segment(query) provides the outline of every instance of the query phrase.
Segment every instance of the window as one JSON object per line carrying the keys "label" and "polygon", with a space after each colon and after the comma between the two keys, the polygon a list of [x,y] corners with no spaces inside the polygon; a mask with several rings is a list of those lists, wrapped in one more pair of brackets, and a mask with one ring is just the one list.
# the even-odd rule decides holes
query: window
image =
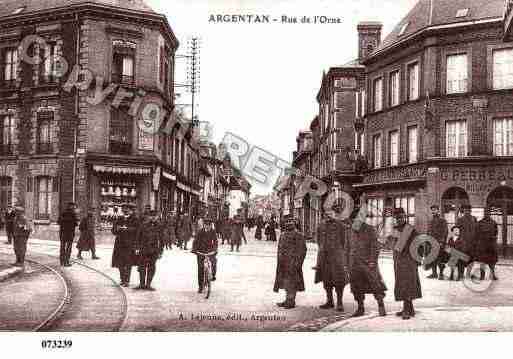
{"label": "window", "polygon": [[11,115],[7,115],[0,118],[1,122],[1,129],[2,133],[1,134],[0,155],[4,156],[13,155],[13,144],[15,125],[14,117]]}
{"label": "window", "polygon": [[52,199],[52,178],[44,176],[36,178],[36,217],[39,219],[48,219],[50,218]]}
{"label": "window", "polygon": [[453,55],[447,56],[447,94],[459,93],[463,93],[468,91],[468,59],[467,54],[459,54],[457,55]]}
{"label": "window", "polygon": [[359,134],[360,140],[360,155],[364,156],[365,154],[365,133],[363,132]]}
{"label": "window", "polygon": [[404,34],[405,32],[408,27],[409,23],[410,22],[406,22],[406,23],[402,25],[399,32],[399,36],[405,35]]}
{"label": "window", "polygon": [[469,15],[469,8],[463,8],[465,9],[460,9],[457,11],[456,16],[457,18],[466,17]]}
{"label": "window", "polygon": [[26,8],[26,6],[22,6],[17,8],[12,12],[12,15],[17,15],[23,12]]}
{"label": "window", "polygon": [[494,122],[494,156],[513,156],[513,119],[509,118],[507,119],[496,119]]}
{"label": "window", "polygon": [[3,73],[3,81],[6,86],[10,86],[14,85],[16,78],[17,80],[18,58],[18,53],[17,49],[6,49],[4,53],[4,58],[2,62],[3,68],[2,75]]}
{"label": "window", "polygon": [[367,210],[368,224],[373,226],[377,228],[383,225],[384,201],[383,199],[367,199]]}
{"label": "window", "polygon": [[455,120],[453,121],[446,121],[446,151],[447,157],[467,157],[467,137],[466,120]]}
{"label": "window", "polygon": [[377,113],[377,111],[381,111],[383,108],[383,81],[381,78],[374,81],[374,109]]}
{"label": "window", "polygon": [[390,92],[390,106],[395,106],[399,105],[400,89],[399,75],[399,71],[395,71],[390,74],[390,86],[389,84]]}
{"label": "window", "polygon": [[396,130],[389,133],[389,147],[390,165],[393,166],[397,166],[399,163],[399,132],[400,131]]}
{"label": "window", "polygon": [[58,77],[57,68],[56,43],[48,43],[40,48],[40,54],[42,61],[40,65],[40,72],[39,83],[52,83],[56,82]]}
{"label": "window", "polygon": [[408,162],[411,163],[416,163],[418,160],[418,135],[417,126],[410,126],[412,127],[408,127],[408,133],[407,131],[408,141],[408,152],[407,150],[408,156]]}
{"label": "window", "polygon": [[0,208],[5,209],[10,206],[12,205],[12,179],[9,177],[0,177]]}
{"label": "window", "polygon": [[37,152],[41,154],[48,154],[53,152],[51,129],[54,113],[51,111],[44,111],[38,112],[37,119]]}
{"label": "window", "polygon": [[493,51],[493,89],[497,90],[500,89],[504,89],[513,88],[513,49],[508,49],[497,50]]}
{"label": "window", "polygon": [[133,85],[135,77],[135,44],[117,42],[114,47],[113,64],[113,82],[128,85]]}
{"label": "window", "polygon": [[381,156],[382,152],[381,141],[381,136],[380,134],[373,136],[373,141],[374,161],[374,168],[380,168],[381,166]]}
{"label": "window", "polygon": [[414,226],[415,224],[415,196],[411,195],[406,195],[408,196],[404,196],[396,197],[394,202],[395,206],[395,208],[402,208],[405,212],[407,216],[407,220],[409,224]]}
{"label": "window", "polygon": [[340,109],[344,106],[342,106],[343,102],[343,93],[341,92],[335,92],[334,95],[334,108],[336,109]]}
{"label": "window", "polygon": [[133,128],[133,121],[132,117],[122,110],[118,109],[111,109],[110,132],[110,152],[114,154],[126,155],[130,155],[132,151]]}
{"label": "window", "polygon": [[409,66],[408,67],[408,99],[411,101],[415,100],[419,98],[419,65],[420,64],[416,63]]}

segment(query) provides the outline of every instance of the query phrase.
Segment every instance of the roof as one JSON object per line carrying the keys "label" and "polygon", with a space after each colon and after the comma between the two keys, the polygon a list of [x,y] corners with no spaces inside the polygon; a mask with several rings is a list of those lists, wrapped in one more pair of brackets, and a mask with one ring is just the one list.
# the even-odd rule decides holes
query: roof
{"label": "roof", "polygon": [[28,13],[37,12],[57,8],[61,8],[74,5],[89,4],[95,4],[137,11],[148,12],[154,13],[153,9],[145,4],[144,0],[2,0],[0,10],[0,17],[12,15],[18,9],[25,7],[18,15],[24,15]]}
{"label": "roof", "polygon": [[[389,47],[415,33],[428,27],[483,20],[503,17],[505,9],[505,0],[419,0],[410,12],[400,21],[386,38],[382,42],[374,53],[378,52]],[[468,9],[468,13],[464,16],[457,17],[458,11]],[[403,33],[400,35],[401,31],[404,27]]]}

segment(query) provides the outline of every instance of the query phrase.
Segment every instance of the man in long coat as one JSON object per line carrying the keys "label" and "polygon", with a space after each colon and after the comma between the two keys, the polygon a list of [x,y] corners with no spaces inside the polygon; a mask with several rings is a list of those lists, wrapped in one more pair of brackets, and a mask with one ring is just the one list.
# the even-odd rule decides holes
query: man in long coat
{"label": "man in long coat", "polygon": [[401,208],[394,209],[395,227],[398,238],[404,233],[411,233],[403,247],[398,249],[394,246],[393,255],[394,264],[395,286],[394,291],[396,301],[403,301],[403,310],[397,313],[398,316],[402,316],[403,319],[409,319],[415,315],[415,311],[413,305],[413,300],[422,298],[421,284],[418,271],[419,261],[411,255],[410,250],[413,241],[418,234],[416,230],[407,222],[405,211]]}
{"label": "man in long coat", "polygon": [[68,205],[67,209],[63,212],[59,218],[58,223],[60,227],[60,265],[68,267],[71,266],[70,260],[73,242],[75,235],[75,230],[78,224],[78,221],[76,213],[76,207],[75,203],[70,202]]}
{"label": "man in long coat", "polygon": [[[321,309],[329,309],[334,308],[333,291],[334,287],[337,294],[337,311],[343,312],[343,291],[348,281],[346,244],[347,240],[346,235],[347,231],[344,224],[329,217],[325,212],[324,220],[319,226],[317,233],[317,240],[319,248],[317,262],[316,266],[315,283],[322,282],[325,290],[327,299],[326,303],[320,306]],[[338,205],[333,208],[337,213],[341,210]]]}
{"label": "man in long coat", "polygon": [[[365,315],[365,308],[364,303],[366,294],[373,294],[378,304],[379,312],[380,316],[386,316],[386,312],[384,304],[384,299],[387,288],[382,278],[379,268],[378,262],[380,250],[376,232],[373,227],[365,223],[361,223],[359,227],[355,227],[351,223],[351,233],[346,250],[349,254],[348,264],[349,262],[350,283],[351,291],[358,306],[357,311],[351,316],[358,317]],[[351,222],[357,217],[359,210],[355,209],[351,216]]]}
{"label": "man in long coat", "polygon": [[112,232],[115,236],[114,248],[112,256],[112,267],[118,268],[120,275],[121,285],[125,287],[129,287],[132,266],[134,265],[135,257],[135,237],[137,232],[139,221],[134,212],[132,207],[128,205],[124,205],[122,209],[123,213],[123,216],[118,218],[113,224]]}
{"label": "man in long coat", "polygon": [[5,227],[7,239],[7,244],[11,244],[13,242],[14,234],[14,224],[16,216],[16,212],[15,209],[11,206],[9,206],[5,214]]}
{"label": "man in long coat", "polygon": [[93,260],[97,260],[101,258],[96,256],[95,237],[95,231],[94,210],[92,207],[88,212],[86,216],[81,220],[79,225],[80,235],[77,245],[78,253],[77,258],[82,260],[82,251],[91,251]]}
{"label": "man in long coat", "polygon": [[286,293],[286,300],[276,305],[288,309],[295,308],[296,293],[305,289],[302,267],[305,259],[307,250],[304,236],[297,231],[297,223],[293,217],[289,216],[286,220],[284,228],[285,232],[281,234],[278,246],[277,257],[277,267],[274,287],[274,291],[277,292],[281,289],[284,289]]}
{"label": "man in long coat", "polygon": [[165,232],[164,230],[165,236],[166,246],[167,248],[171,248],[173,244],[177,244],[177,234],[178,220],[175,211],[170,211],[168,214],[164,223],[165,227]]}
{"label": "man in long coat", "polygon": [[275,215],[273,214],[267,224],[267,226],[265,230],[265,232],[267,236],[267,241],[277,241],[276,232],[277,227],[278,229],[278,225],[276,222]]}
{"label": "man in long coat", "polygon": [[151,285],[153,279],[156,272],[156,262],[161,256],[163,252],[165,244],[162,226],[157,217],[157,212],[152,210],[144,220],[138,229],[135,242],[135,253],[140,279],[140,285],[135,289],[140,289],[153,291],[155,290]]}
{"label": "man in long coat", "polygon": [[231,252],[233,252],[235,247],[237,252],[241,251],[239,248],[243,239],[247,243],[243,227],[244,225],[244,220],[239,211],[234,217],[231,222],[231,236],[230,240],[231,248]]}
{"label": "man in long coat", "polygon": [[[444,277],[443,273],[445,268],[444,260],[445,248],[447,244],[448,229],[448,225],[445,219],[440,216],[440,209],[438,205],[431,206],[432,215],[432,219],[429,225],[428,234],[434,238],[440,245],[440,249],[438,257],[431,263],[429,264],[427,269],[432,268],[432,274],[427,278],[433,279],[437,278],[443,281]],[[430,254],[426,251],[425,255]],[[437,269],[439,269],[439,274],[437,273]]]}
{"label": "man in long coat", "polygon": [[256,229],[255,234],[255,239],[260,240],[262,240],[262,230],[265,226],[265,224],[262,215],[258,215],[255,222]]}
{"label": "man in long coat", "polygon": [[[218,240],[215,231],[212,227],[212,219],[208,217],[204,219],[203,227],[199,229],[192,245],[192,252],[197,254],[197,266],[198,284],[199,288],[197,292],[201,293],[203,291],[204,283],[203,262],[208,259],[203,255],[218,251]],[[211,255],[207,258],[211,261],[212,267],[212,280],[215,281],[217,272],[217,259],[216,255]]]}
{"label": "man in long coat", "polygon": [[463,253],[469,256],[472,260],[475,254],[475,245],[477,229],[477,219],[471,215],[471,206],[467,204],[462,207],[464,215],[457,220],[456,224],[460,229],[460,236],[462,243],[463,248]]}
{"label": "man in long coat", "polygon": [[[498,224],[490,217],[490,208],[485,208],[484,217],[477,225],[477,229],[475,251],[475,260],[479,262],[487,264],[490,267],[492,280],[497,280],[495,272],[495,267],[498,260],[497,238],[498,232]],[[481,280],[484,280],[484,276],[485,274],[483,269],[481,269]]]}
{"label": "man in long coat", "polygon": [[15,266],[24,266],[26,252],[28,239],[30,234],[32,230],[31,226],[25,215],[25,210],[21,207],[16,207],[16,217],[14,223],[14,237],[13,241],[16,258]]}
{"label": "man in long coat", "polygon": [[177,232],[179,247],[187,251],[187,244],[192,236],[193,232],[193,227],[191,218],[189,216],[188,212],[184,212],[180,217],[178,223],[178,227]]}

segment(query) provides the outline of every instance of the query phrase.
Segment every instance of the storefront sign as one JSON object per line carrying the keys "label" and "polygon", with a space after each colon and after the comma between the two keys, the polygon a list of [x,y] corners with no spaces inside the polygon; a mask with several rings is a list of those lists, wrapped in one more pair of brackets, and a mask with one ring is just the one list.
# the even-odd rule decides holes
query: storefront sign
{"label": "storefront sign", "polygon": [[513,181],[513,168],[507,167],[493,167],[495,168],[473,169],[466,168],[458,169],[443,169],[441,172],[440,177],[442,181],[460,181],[464,182],[468,181],[472,182],[479,181]]}
{"label": "storefront sign", "polygon": [[93,170],[97,172],[101,172],[118,174],[122,174],[145,175],[150,175],[151,173],[151,168],[143,167],[128,167],[118,166],[98,165],[94,165]]}
{"label": "storefront sign", "polygon": [[387,182],[408,180],[417,179],[425,179],[427,175],[427,170],[426,166],[410,166],[412,167],[394,168],[388,168],[380,170],[376,170],[366,176],[363,184],[377,184]]}
{"label": "storefront sign", "polygon": [[148,133],[144,131],[140,130],[139,131],[139,148],[140,150],[149,151],[153,151],[154,147],[154,134]]}

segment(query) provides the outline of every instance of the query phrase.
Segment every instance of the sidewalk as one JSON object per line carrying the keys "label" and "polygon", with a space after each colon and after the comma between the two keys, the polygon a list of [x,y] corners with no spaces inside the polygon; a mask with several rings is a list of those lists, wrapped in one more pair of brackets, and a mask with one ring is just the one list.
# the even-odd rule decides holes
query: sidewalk
{"label": "sidewalk", "polygon": [[18,267],[16,267],[12,265],[14,258],[13,260],[14,255],[10,256],[2,253],[0,253],[0,282],[2,282],[22,272],[24,268]]}
{"label": "sidewalk", "polygon": [[393,313],[389,313],[386,317],[380,317],[375,313],[359,318],[352,318],[329,325],[321,330],[327,332],[510,332],[513,327],[513,307],[438,307],[436,308],[422,308],[418,310],[415,317],[409,320],[404,320]]}

